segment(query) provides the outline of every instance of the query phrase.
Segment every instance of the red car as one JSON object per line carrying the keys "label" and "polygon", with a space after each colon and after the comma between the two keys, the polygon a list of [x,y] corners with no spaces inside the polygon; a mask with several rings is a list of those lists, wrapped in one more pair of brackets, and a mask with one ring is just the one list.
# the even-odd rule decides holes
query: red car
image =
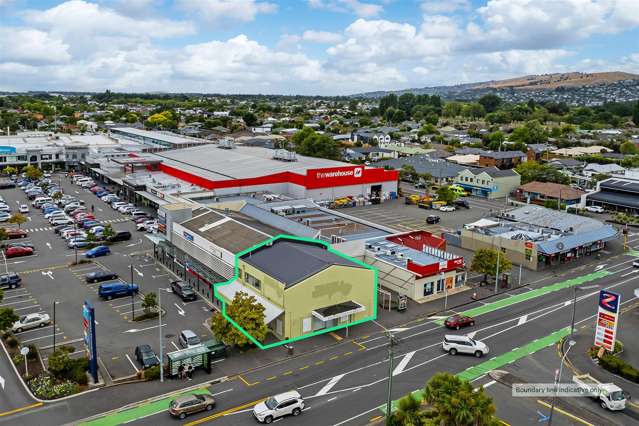
{"label": "red car", "polygon": [[23,247],[18,246],[14,247],[10,247],[5,250],[5,254],[6,258],[10,258],[24,256],[28,256],[33,254],[33,249],[29,247]]}
{"label": "red car", "polygon": [[92,193],[96,193],[104,190],[105,189],[101,187],[96,185],[96,186],[90,188],[90,190]]}
{"label": "red car", "polygon": [[454,315],[447,318],[444,323],[447,328],[455,329],[458,330],[463,327],[472,326],[476,323],[472,317],[461,315]]}
{"label": "red car", "polygon": [[6,228],[5,229],[8,239],[12,239],[23,238],[27,237],[28,233],[24,230],[22,229]]}

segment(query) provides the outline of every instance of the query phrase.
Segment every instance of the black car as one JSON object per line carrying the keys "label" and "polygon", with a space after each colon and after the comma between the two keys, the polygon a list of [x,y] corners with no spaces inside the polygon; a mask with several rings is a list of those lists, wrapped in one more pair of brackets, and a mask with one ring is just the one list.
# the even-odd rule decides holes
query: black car
{"label": "black car", "polygon": [[426,223],[429,224],[435,224],[439,222],[440,221],[440,217],[436,215],[429,215],[426,219]]}
{"label": "black car", "polygon": [[180,296],[183,301],[195,300],[197,299],[197,295],[193,289],[190,285],[182,281],[172,281],[171,286],[172,292],[179,296]]}
{"label": "black car", "polygon": [[454,205],[457,207],[462,207],[468,209],[470,208],[470,205],[468,201],[463,199],[459,199],[454,201]]}
{"label": "black car", "polygon": [[113,242],[126,241],[131,239],[131,233],[128,231],[116,231],[115,234],[107,238],[108,241]]}
{"label": "black car", "polygon": [[21,281],[22,283],[21,277],[16,273],[7,273],[9,274],[4,274],[0,275],[0,287],[5,288],[13,288],[21,286]]}
{"label": "black car", "polygon": [[92,272],[85,275],[85,279],[87,283],[94,283],[118,279],[118,275],[116,273],[108,271],[95,271],[97,272]]}
{"label": "black car", "polygon": [[145,369],[154,366],[159,365],[158,359],[155,353],[151,347],[146,344],[136,346],[135,351],[135,355],[137,360]]}

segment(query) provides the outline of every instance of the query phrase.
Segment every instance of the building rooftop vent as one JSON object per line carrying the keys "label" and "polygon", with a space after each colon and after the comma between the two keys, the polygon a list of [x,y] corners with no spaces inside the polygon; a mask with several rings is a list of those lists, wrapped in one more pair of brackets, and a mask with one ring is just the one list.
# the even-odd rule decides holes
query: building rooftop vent
{"label": "building rooftop vent", "polygon": [[291,161],[297,161],[296,154],[295,152],[290,151],[283,149],[276,149],[278,150],[274,150],[273,158],[277,160],[290,162]]}
{"label": "building rooftop vent", "polygon": [[236,148],[235,144],[233,140],[229,138],[224,138],[218,141],[218,148],[225,149],[232,149]]}

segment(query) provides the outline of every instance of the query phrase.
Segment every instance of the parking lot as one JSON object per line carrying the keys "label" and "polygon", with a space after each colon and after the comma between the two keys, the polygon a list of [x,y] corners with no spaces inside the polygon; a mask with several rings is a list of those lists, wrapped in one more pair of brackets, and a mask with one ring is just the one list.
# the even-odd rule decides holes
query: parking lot
{"label": "parking lot", "polygon": [[[157,319],[134,321],[134,316],[138,317],[143,314],[142,301],[146,293],[161,293],[163,316],[162,320],[165,353],[179,349],[177,337],[182,329],[191,329],[204,340],[212,336],[205,323],[210,316],[210,306],[202,299],[186,303],[170,291],[170,281],[176,278],[155,262],[150,253],[152,246],[142,232],[137,231],[133,222],[88,191],[62,177],[61,184],[64,192],[82,199],[87,207],[94,206],[96,220],[111,224],[116,231],[129,230],[133,237],[129,240],[110,245],[111,255],[96,258],[90,263],[69,266],[76,254],[54,230],[40,211],[34,208],[20,189],[3,189],[0,193],[11,206],[29,203],[28,221],[22,226],[29,234],[19,242],[32,243],[35,249],[34,255],[2,260],[8,271],[18,273],[22,279],[22,288],[7,289],[0,307],[13,308],[19,316],[31,313],[47,313],[53,320],[53,306],[56,306],[55,323],[40,328],[23,331],[16,336],[24,344],[33,344],[38,347],[45,362],[53,349],[54,335],[56,348],[63,344],[73,346],[75,355],[79,356],[84,353],[82,318],[82,308],[85,300],[93,304],[96,314],[96,337],[99,362],[103,372],[107,372],[110,380],[133,375],[141,368],[134,358],[135,346],[148,343],[159,355],[159,324]],[[85,275],[100,270],[116,272],[120,280],[137,284],[140,290],[137,296],[118,298],[106,302],[98,296],[98,283],[86,284]],[[78,259],[84,258],[85,249],[78,249]]]}

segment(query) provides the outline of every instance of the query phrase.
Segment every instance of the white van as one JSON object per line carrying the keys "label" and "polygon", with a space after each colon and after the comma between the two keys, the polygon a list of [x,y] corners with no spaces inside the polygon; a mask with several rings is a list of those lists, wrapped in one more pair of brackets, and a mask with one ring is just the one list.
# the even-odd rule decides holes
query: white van
{"label": "white van", "polygon": [[54,200],[50,197],[38,197],[33,201],[32,205],[37,208],[40,208],[43,204],[48,203],[52,203],[53,201]]}
{"label": "white van", "polygon": [[452,355],[456,355],[457,353],[472,354],[479,358],[489,353],[489,347],[482,342],[477,341],[466,335],[445,335],[442,344],[442,349]]}

